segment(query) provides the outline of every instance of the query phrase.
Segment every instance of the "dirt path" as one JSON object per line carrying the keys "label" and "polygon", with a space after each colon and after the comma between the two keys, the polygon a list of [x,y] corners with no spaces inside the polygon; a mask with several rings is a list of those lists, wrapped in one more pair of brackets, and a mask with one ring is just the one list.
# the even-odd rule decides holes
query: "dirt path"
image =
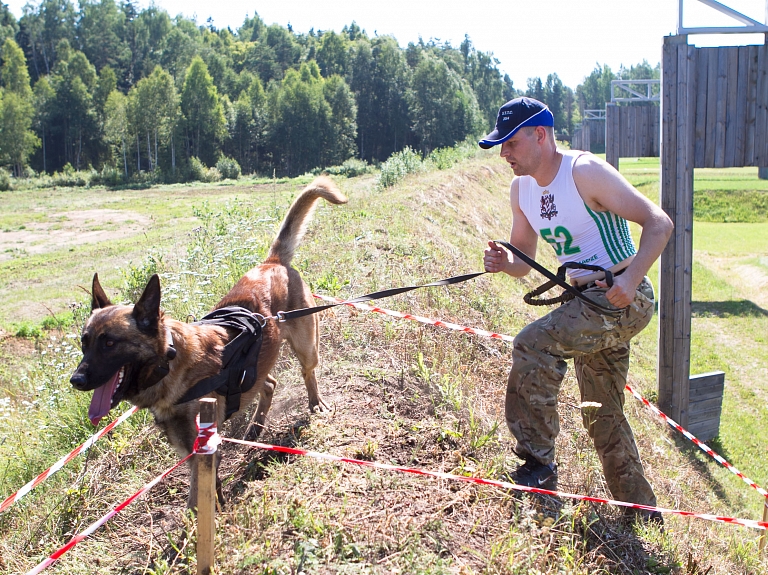
{"label": "dirt path", "polygon": [[134,212],[110,209],[90,209],[92,210],[61,212],[48,215],[48,221],[25,224],[24,229],[0,232],[0,261],[11,259],[18,253],[39,254],[68,247],[127,237],[140,233],[151,224],[150,217]]}

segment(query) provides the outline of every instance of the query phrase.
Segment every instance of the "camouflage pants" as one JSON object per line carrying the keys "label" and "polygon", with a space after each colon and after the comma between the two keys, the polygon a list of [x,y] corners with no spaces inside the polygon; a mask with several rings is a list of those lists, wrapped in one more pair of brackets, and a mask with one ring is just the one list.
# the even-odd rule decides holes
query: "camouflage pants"
{"label": "camouflage pants", "polygon": [[[657,498],[645,477],[633,434],[623,412],[624,392],[629,365],[629,340],[649,324],[653,311],[653,288],[647,277],[639,284],[634,302],[617,317],[602,314],[578,299],[571,300],[523,329],[514,340],[511,367],[506,394],[505,413],[508,427],[517,441],[516,452],[520,457],[532,456],[544,465],[553,462],[555,454],[555,439],[559,432],[557,397],[566,369],[566,359],[573,358],[582,402],[598,402],[602,407],[582,410],[583,423],[593,441],[602,464],[607,484],[613,497],[619,500],[654,506]],[[610,307],[605,296],[606,290],[594,286],[583,293],[603,306]]]}

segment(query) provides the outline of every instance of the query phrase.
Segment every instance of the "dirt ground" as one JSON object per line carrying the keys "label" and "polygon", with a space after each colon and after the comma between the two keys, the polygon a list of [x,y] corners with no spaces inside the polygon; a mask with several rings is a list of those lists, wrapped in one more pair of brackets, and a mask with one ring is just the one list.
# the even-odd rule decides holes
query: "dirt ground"
{"label": "dirt ground", "polygon": [[47,222],[27,224],[22,230],[0,232],[0,261],[11,259],[15,253],[22,252],[29,254],[45,253],[53,250],[111,239],[123,238],[142,232],[150,223],[150,218],[139,213],[122,210],[104,209],[93,209],[49,214]]}

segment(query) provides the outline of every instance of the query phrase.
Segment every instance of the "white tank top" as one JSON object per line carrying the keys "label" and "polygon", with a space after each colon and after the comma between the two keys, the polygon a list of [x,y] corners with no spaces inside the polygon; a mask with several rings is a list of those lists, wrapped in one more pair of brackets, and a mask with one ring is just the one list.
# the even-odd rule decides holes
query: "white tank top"
{"label": "white tank top", "polygon": [[[518,178],[520,208],[537,234],[552,245],[560,262],[576,262],[594,265],[609,269],[634,255],[636,251],[626,220],[608,211],[595,212],[586,205],[576,187],[572,173],[575,159],[586,152],[560,150],[563,157],[558,173],[552,182],[546,187],[540,187],[532,176],[522,176]],[[570,278],[577,278],[593,274],[590,270],[570,269],[566,272]]]}

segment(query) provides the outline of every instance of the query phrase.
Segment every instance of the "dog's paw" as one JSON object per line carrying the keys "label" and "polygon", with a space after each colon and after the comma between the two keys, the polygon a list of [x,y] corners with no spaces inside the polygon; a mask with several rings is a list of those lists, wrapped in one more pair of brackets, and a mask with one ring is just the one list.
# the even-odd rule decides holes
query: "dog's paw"
{"label": "dog's paw", "polygon": [[332,410],[331,406],[327,403],[321,398],[318,398],[317,402],[310,402],[310,413],[330,413]]}

